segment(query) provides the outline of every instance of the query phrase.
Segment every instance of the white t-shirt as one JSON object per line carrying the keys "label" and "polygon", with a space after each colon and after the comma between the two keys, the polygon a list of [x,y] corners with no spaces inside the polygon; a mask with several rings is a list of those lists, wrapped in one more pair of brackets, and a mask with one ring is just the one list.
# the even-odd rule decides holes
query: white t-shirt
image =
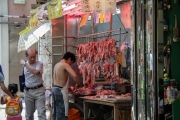
{"label": "white t-shirt", "polygon": [[[43,83],[42,76],[42,74],[37,75],[33,74],[25,67],[24,67],[25,81],[26,88],[27,87],[35,87]],[[27,65],[28,64],[32,67],[38,70],[42,73],[43,71],[43,63],[39,61],[35,61],[37,62],[34,64],[29,64],[27,61]]]}

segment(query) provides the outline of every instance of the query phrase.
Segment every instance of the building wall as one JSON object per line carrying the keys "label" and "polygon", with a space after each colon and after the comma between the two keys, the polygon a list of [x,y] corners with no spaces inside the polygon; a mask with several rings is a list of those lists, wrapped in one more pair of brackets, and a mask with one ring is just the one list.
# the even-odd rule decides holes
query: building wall
{"label": "building wall", "polygon": [[[24,15],[29,16],[29,13],[31,9],[31,4],[36,4],[36,0],[26,0],[26,4],[14,4],[14,0],[8,0],[8,14],[11,15],[20,16]],[[9,22],[24,22],[28,21],[28,19],[24,19],[20,18],[22,19],[16,18],[9,18]]]}
{"label": "building wall", "polygon": [[[6,48],[9,50],[7,50],[9,57],[7,61],[9,66],[7,72],[9,73],[8,83],[15,83],[19,84],[19,75],[23,74],[22,73],[22,65],[18,64],[20,63],[20,59],[26,59],[25,54],[25,52],[23,51],[19,53],[17,53],[17,49],[19,37],[19,32],[21,31],[27,27],[27,25],[21,25],[20,28],[17,28],[15,25],[5,24],[9,29],[7,32],[7,37],[8,35],[9,39],[6,39],[6,41],[9,47]],[[31,4],[36,4],[36,0],[26,0],[26,4],[23,5],[19,4],[13,4],[14,0],[8,0],[8,13],[2,13],[3,15],[7,15],[22,16],[23,14],[28,15],[31,9]],[[9,18],[9,22],[28,22],[28,19],[20,18]],[[37,48],[37,45],[34,45],[31,47],[36,48]],[[7,0],[3,0],[1,1],[5,1]]]}

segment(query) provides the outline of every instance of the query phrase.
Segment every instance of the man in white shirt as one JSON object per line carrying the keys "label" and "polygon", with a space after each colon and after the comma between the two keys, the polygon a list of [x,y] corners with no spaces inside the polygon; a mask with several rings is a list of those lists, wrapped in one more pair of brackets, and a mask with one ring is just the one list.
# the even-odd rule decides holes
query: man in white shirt
{"label": "man in white shirt", "polygon": [[46,120],[46,116],[45,111],[46,113],[45,104],[45,89],[43,85],[42,75],[43,71],[43,63],[39,61],[36,60],[36,55],[37,53],[35,49],[30,48],[30,49],[27,50],[26,53],[27,62],[24,61],[26,60],[22,60],[21,59],[20,64],[24,65],[25,84],[24,97],[26,108],[26,120],[34,120],[34,118],[35,106],[36,106],[38,113],[38,120]]}

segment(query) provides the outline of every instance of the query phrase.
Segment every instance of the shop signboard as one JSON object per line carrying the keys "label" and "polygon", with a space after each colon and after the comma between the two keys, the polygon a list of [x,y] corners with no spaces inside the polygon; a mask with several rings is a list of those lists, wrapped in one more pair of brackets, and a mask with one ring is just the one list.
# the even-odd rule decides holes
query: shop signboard
{"label": "shop signboard", "polygon": [[116,0],[95,0],[93,1],[94,11],[96,13],[104,13],[102,14],[109,13],[116,13]]}
{"label": "shop signboard", "polygon": [[82,12],[87,13],[89,13],[93,11],[93,1],[91,0],[81,0]]}
{"label": "shop signboard", "polygon": [[93,2],[94,8],[94,12],[97,13],[105,13],[105,0],[94,0]]}
{"label": "shop signboard", "polygon": [[106,15],[108,13],[116,13],[116,1],[114,0],[105,0],[105,11]]}

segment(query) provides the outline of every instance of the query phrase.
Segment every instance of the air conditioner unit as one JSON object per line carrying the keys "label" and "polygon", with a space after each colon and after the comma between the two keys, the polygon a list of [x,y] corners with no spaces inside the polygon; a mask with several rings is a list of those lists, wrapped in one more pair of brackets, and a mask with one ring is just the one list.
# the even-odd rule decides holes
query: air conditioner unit
{"label": "air conditioner unit", "polygon": [[26,2],[26,0],[14,0],[14,4],[25,4]]}

